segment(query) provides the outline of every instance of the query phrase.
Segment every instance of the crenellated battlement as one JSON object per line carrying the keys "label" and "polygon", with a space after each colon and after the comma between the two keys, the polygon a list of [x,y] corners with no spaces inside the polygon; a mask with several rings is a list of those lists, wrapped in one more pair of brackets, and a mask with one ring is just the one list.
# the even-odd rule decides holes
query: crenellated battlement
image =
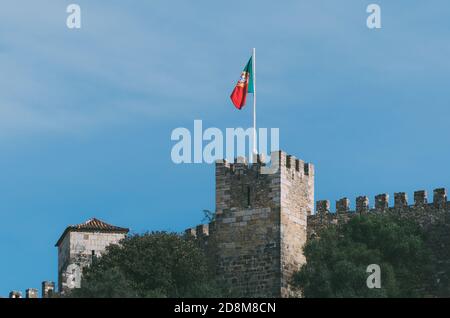
{"label": "crenellated battlement", "polygon": [[398,215],[402,217],[413,219],[421,226],[427,226],[434,222],[445,221],[445,217],[450,214],[450,202],[448,202],[447,191],[444,187],[433,190],[433,198],[432,202],[428,203],[427,191],[421,190],[414,192],[414,202],[409,205],[407,193],[403,192],[394,193],[394,205],[389,207],[389,194],[385,193],[374,196],[374,203],[371,207],[368,196],[358,196],[355,201],[355,207],[352,211],[350,207],[350,200],[347,198],[343,198],[336,201],[335,210],[331,210],[329,200],[321,200],[316,202],[316,214],[308,216],[308,237],[314,237],[320,229],[331,224],[345,223],[354,216],[370,213],[390,213]]}
{"label": "crenellated battlement", "polygon": [[447,189],[443,188],[433,189],[433,201],[428,204],[427,191],[424,190],[414,191],[414,203],[410,205],[408,203],[408,195],[404,192],[394,193],[394,207],[389,207],[389,194],[386,193],[375,195],[374,200],[374,205],[371,209],[368,196],[358,196],[355,201],[355,210],[351,211],[350,206],[350,200],[347,198],[343,198],[336,201],[335,210],[331,212],[329,200],[322,200],[316,201],[316,214],[331,213],[343,213],[341,212],[356,213],[379,212],[396,209],[423,207],[433,207],[439,209],[443,209],[450,207],[450,203],[448,200]]}
{"label": "crenellated battlement", "polygon": [[216,161],[215,171],[216,181],[216,212],[218,216],[225,210],[235,208],[240,209],[273,207],[271,208],[280,207],[281,203],[281,191],[289,191],[290,186],[296,184],[300,187],[306,188],[311,202],[308,206],[308,211],[312,213],[313,207],[314,166],[282,151],[276,151],[271,153],[270,162],[267,161],[263,155],[255,155],[251,163],[244,157],[239,157],[235,159],[233,163],[223,160]]}
{"label": "crenellated battlement", "polygon": [[186,229],[185,232],[185,233],[188,237],[200,239],[201,238],[207,238],[209,235],[209,224],[200,224],[195,227]]}
{"label": "crenellated battlement", "polygon": [[[263,154],[259,154],[254,156],[252,163],[245,157],[236,157],[233,163],[223,159],[216,161],[216,174],[229,175],[239,175],[257,172],[269,175],[274,174],[279,174],[281,171],[286,170],[299,175],[310,176],[314,176],[314,167],[312,163],[306,163],[302,160],[297,158],[282,151],[276,151],[271,153],[271,157],[270,164]],[[261,167],[269,167],[270,165],[272,173],[261,171]]]}
{"label": "crenellated battlement", "polygon": [[[298,160],[295,156],[289,155],[285,153],[281,153],[280,156],[281,166],[283,166],[287,169],[289,169],[294,172],[307,176],[314,175],[314,168],[313,164],[309,163],[305,163],[303,160],[299,159]],[[285,159],[284,165],[283,163],[283,159]]]}

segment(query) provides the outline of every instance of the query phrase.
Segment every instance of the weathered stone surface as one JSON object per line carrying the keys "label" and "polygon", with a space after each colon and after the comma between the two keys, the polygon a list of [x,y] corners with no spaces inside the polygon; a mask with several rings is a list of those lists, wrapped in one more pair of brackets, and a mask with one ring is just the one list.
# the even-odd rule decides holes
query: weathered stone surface
{"label": "weathered stone surface", "polygon": [[22,298],[22,293],[19,291],[11,291],[9,294],[9,298]]}
{"label": "weathered stone surface", "polygon": [[38,290],[34,288],[30,288],[26,290],[26,298],[38,298]]}
{"label": "weathered stone surface", "polygon": [[356,212],[360,214],[367,213],[369,209],[369,198],[366,196],[358,196],[356,200]]}
{"label": "weathered stone surface", "polygon": [[407,205],[407,193],[395,193],[395,202],[394,207],[388,207],[387,201],[389,196],[386,194],[376,196],[375,200],[376,204],[375,208],[370,208],[369,204],[369,200],[367,196],[361,196],[356,199],[356,211],[347,211],[343,213],[337,208],[336,213],[329,213],[325,220],[318,212],[314,215],[308,216],[308,237],[314,236],[323,228],[330,225],[345,222],[362,212],[367,213],[374,213],[379,212],[381,208],[384,212],[393,214],[416,221],[422,227],[427,228],[431,225],[437,222],[443,223],[448,222],[450,214],[450,205],[447,201],[447,193],[446,189],[441,188],[434,190],[434,198],[433,203],[427,203],[427,195],[426,191],[416,191],[414,194],[415,201],[413,205]]}
{"label": "weathered stone surface", "polygon": [[387,194],[380,194],[375,196],[375,209],[381,211],[385,211],[389,206],[389,195]]}
{"label": "weathered stone surface", "polygon": [[42,298],[50,298],[54,295],[55,291],[55,283],[51,281],[46,281],[42,282]]}
{"label": "weathered stone surface", "polygon": [[446,207],[447,199],[447,190],[443,188],[438,188],[440,189],[435,189],[433,193],[433,201],[434,207],[439,208],[444,208]]}
{"label": "weathered stone surface", "polygon": [[350,200],[347,198],[343,198],[341,199],[336,201],[336,212],[339,213],[346,213],[349,211],[350,207]]}
{"label": "weathered stone surface", "polygon": [[329,213],[330,209],[330,202],[331,201],[327,200],[316,201],[316,210],[318,214],[323,213],[321,214]]}
{"label": "weathered stone surface", "polygon": [[428,203],[427,192],[423,190],[419,190],[421,191],[415,191],[414,193],[414,197],[415,205],[418,206],[423,206],[427,204]]}
{"label": "weathered stone surface", "polygon": [[398,208],[399,209],[404,208],[408,206],[407,194],[403,192],[399,192],[401,193],[395,193],[394,196],[394,208]]}

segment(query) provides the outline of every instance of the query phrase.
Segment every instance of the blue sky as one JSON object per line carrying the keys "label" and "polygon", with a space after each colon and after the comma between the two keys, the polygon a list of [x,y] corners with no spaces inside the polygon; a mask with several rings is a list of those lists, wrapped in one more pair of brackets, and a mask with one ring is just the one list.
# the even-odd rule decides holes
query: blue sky
{"label": "blue sky", "polygon": [[[369,30],[366,26],[366,6],[374,1],[243,1],[145,1],[55,0],[4,0],[0,5],[0,248],[0,295],[6,296],[9,291],[38,287],[43,280],[57,280],[57,252],[54,244],[67,225],[80,223],[94,216],[113,224],[130,228],[135,232],[158,230],[181,231],[200,222],[203,209],[214,209],[214,167],[206,164],[174,165],[170,158],[172,129],[179,127],[192,128],[194,119],[202,119],[205,127],[250,127],[251,107],[236,111],[229,100],[229,95],[253,47],[257,47],[258,79],[258,126],[280,128],[281,149],[316,165],[316,199],[336,200],[346,195],[353,202],[357,195],[369,195],[371,202],[377,193],[407,191],[411,203],[413,190],[426,189],[430,194],[435,187],[449,187],[450,137],[450,43],[449,2],[437,0],[432,3],[378,0],[382,10],[382,30]],[[70,30],[65,26],[66,6],[78,2],[82,11],[82,30]]]}

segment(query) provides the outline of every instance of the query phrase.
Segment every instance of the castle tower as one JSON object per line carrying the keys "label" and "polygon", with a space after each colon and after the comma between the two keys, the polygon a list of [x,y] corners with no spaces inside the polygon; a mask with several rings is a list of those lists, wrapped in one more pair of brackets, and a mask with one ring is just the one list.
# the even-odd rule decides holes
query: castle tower
{"label": "castle tower", "polygon": [[111,244],[118,244],[128,233],[130,229],[114,226],[106,223],[100,220],[93,218],[84,223],[67,227],[55,245],[58,249],[58,286],[61,293],[71,289],[80,287],[82,270],[85,266],[89,266],[94,258],[102,255],[105,251],[107,246]]}
{"label": "castle tower", "polygon": [[233,164],[222,161],[216,162],[216,217],[209,227],[209,242],[215,255],[219,277],[225,281],[228,287],[241,296],[266,297],[284,297],[295,296],[289,284],[294,272],[298,270],[305,261],[302,249],[307,239],[307,216],[312,213],[314,205],[314,167],[281,151],[272,153],[270,170],[259,157],[252,165],[248,164],[244,158],[238,158]]}

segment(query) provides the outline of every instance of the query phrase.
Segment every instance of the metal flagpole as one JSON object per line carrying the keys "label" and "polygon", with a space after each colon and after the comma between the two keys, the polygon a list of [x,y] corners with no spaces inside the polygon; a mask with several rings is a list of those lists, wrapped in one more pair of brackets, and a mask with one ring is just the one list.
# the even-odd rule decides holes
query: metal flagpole
{"label": "metal flagpole", "polygon": [[253,48],[252,59],[252,64],[253,84],[253,134],[253,153],[257,155],[257,151],[256,124],[256,50],[257,49]]}

